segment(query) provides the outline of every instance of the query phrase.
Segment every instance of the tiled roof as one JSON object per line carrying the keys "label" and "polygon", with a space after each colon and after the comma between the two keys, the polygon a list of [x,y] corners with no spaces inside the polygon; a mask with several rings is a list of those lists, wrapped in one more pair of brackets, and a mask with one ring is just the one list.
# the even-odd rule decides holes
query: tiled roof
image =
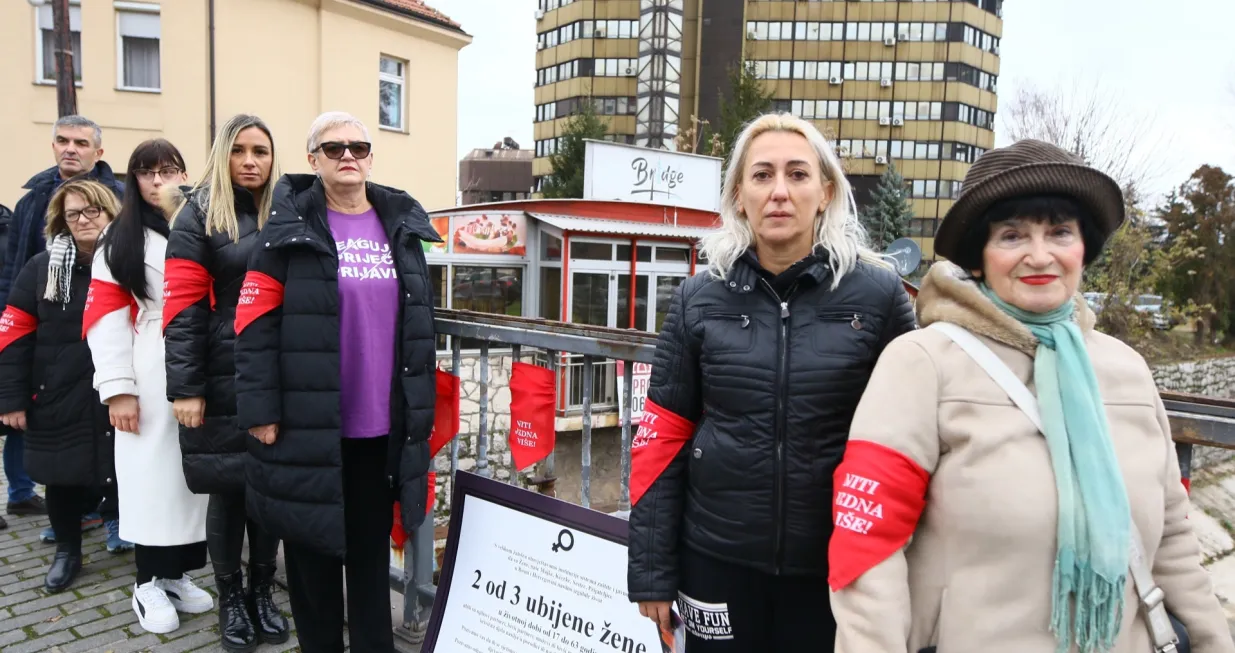
{"label": "tiled roof", "polygon": [[425,19],[432,22],[461,31],[461,25],[436,9],[429,6],[422,0],[357,0],[363,3],[387,8],[402,13]]}

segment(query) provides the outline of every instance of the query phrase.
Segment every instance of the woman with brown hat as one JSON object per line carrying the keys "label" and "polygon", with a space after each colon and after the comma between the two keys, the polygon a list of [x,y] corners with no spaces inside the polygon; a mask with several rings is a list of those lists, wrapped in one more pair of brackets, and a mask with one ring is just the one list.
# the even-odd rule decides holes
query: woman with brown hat
{"label": "woman with brown hat", "polygon": [[1078,293],[1082,273],[1124,219],[1123,197],[1117,183],[1059,148],[1034,140],[987,152],[967,173],[963,193],[940,225],[935,249],[952,262],[937,263],[925,277],[915,308],[922,328],[892,341],[878,363],[855,415],[844,460],[835,473],[833,510],[836,527],[829,549],[831,600],[838,629],[836,652],[994,651],[1142,653],[1167,650],[1182,635],[1195,653],[1235,653],[1230,631],[1201,560],[1198,543],[1186,519],[1189,508],[1164,408],[1146,363],[1131,347],[1094,330],[1094,316]]}

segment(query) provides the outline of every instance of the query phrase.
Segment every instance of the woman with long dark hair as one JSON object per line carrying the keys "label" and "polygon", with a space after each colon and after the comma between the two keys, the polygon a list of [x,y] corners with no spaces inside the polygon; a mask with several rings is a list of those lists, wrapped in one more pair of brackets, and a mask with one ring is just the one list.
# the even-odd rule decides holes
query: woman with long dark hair
{"label": "woman with long dark hair", "polygon": [[[184,475],[191,491],[209,495],[207,542],[219,597],[219,630],[223,649],[230,651],[253,651],[260,641],[282,643],[289,639],[288,624],[271,597],[279,541],[248,516],[245,507],[245,470],[249,434],[236,426],[235,366],[233,361],[234,321],[249,257],[270,214],[274,186],[279,174],[271,131],[259,117],[241,114],[227,120],[218,133],[206,167],[195,187],[176,194],[178,200],[166,254],[164,321],[166,344],[167,392],[179,425]],[[249,588],[246,596],[241,560],[246,530],[249,538]]]}
{"label": "woman with long dark hair", "polygon": [[214,609],[212,596],[194,585],[186,573],[206,566],[205,528],[208,497],[191,493],[184,478],[176,420],[167,399],[162,322],[164,269],[169,223],[158,202],[164,186],[186,183],[185,164],[179,151],[165,139],[152,139],[136,147],[127,167],[128,183],[120,214],[104,233],[96,252],[83,323],[96,369],[94,383],[115,427],[115,450],[122,537],[134,543],[137,574],[131,603],[142,627],[148,632],[167,633],[179,628],[178,612],[201,613]]}

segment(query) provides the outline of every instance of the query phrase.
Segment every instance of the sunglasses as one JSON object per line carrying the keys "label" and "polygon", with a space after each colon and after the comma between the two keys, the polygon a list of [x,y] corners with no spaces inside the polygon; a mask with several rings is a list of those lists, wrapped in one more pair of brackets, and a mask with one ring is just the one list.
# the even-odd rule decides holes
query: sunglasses
{"label": "sunglasses", "polygon": [[343,154],[345,150],[350,151],[353,157],[357,159],[363,159],[368,157],[371,152],[372,146],[369,142],[358,141],[349,143],[333,142],[323,142],[318,147],[327,158],[335,160],[342,158]]}
{"label": "sunglasses", "polygon": [[99,217],[103,212],[101,208],[96,206],[89,206],[81,210],[70,210],[65,212],[65,218],[68,223],[72,223],[77,221],[83,216],[89,220],[93,220]]}

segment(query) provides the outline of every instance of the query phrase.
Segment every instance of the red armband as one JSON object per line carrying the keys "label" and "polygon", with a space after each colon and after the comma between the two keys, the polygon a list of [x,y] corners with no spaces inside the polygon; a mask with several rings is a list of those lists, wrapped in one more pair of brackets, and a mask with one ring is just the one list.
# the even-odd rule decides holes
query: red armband
{"label": "red armband", "polygon": [[103,317],[127,306],[130,310],[130,322],[135,324],[138,311],[138,305],[135,298],[118,284],[98,279],[92,279],[88,289],[83,315],[82,328],[82,340],[86,339],[88,331]]}
{"label": "red armband", "polygon": [[172,258],[165,261],[163,297],[163,329],[165,330],[172,319],[185,309],[209,294],[211,311],[215,306],[212,278],[201,264],[187,259]]}
{"label": "red armband", "polygon": [[9,304],[0,315],[0,351],[2,351],[15,341],[34,332],[37,327],[37,317]]}
{"label": "red armband", "polygon": [[632,506],[637,503],[678,454],[694,434],[696,424],[647,399],[638,430],[631,443],[630,497]]}
{"label": "red armband", "polygon": [[238,335],[256,319],[282,305],[284,298],[284,285],[268,275],[259,272],[249,271],[246,276],[241,290],[234,325],[234,332]]}
{"label": "red armband", "polygon": [[834,473],[833,494],[833,512],[834,530],[828,545],[829,584],[834,592],[842,589],[903,547],[915,530],[919,518],[925,506],[925,496],[930,477],[929,473],[906,455],[889,447],[869,441],[856,440],[848,442],[842,463]]}

